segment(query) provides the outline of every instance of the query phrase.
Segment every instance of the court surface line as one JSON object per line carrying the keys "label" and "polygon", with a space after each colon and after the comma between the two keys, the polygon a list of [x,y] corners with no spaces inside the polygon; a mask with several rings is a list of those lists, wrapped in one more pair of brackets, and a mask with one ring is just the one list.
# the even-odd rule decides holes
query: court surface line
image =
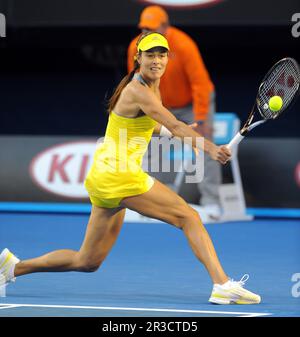
{"label": "court surface line", "polygon": [[151,308],[143,308],[121,307],[114,307],[92,306],[59,305],[27,304],[7,304],[8,306],[13,307],[28,307],[47,308],[51,308],[74,309],[85,309],[104,310],[108,310],[131,311],[139,311],[160,312],[189,313],[210,314],[214,314],[237,315],[241,315],[241,317],[253,317],[273,315],[270,313],[260,313],[246,312],[224,311],[220,311],[200,310],[178,309]]}
{"label": "court surface line", "polygon": [[241,317],[254,317],[265,316],[269,316],[273,314],[269,313],[261,313],[258,315],[255,313],[246,313],[246,315],[238,316]]}
{"label": "court surface line", "polygon": [[18,307],[20,307],[20,305],[14,304],[10,304],[4,305],[6,304],[0,304],[0,310],[3,309],[8,309]]}

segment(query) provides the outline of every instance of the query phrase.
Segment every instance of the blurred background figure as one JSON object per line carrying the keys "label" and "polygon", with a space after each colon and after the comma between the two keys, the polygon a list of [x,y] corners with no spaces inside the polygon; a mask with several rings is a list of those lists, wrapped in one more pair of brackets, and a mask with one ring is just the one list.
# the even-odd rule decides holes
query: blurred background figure
{"label": "blurred background figure", "polygon": [[[138,26],[141,30],[141,32],[156,31],[166,36],[169,42],[170,48],[169,62],[165,74],[161,79],[160,86],[161,95],[163,104],[180,120],[188,124],[197,123],[197,131],[207,138],[212,140],[213,134],[213,120],[216,109],[215,98],[215,89],[205,65],[198,47],[191,37],[184,32],[170,24],[169,18],[167,13],[161,6],[148,6],[142,11]],[[221,169],[220,164],[210,159],[205,153],[204,160],[204,177],[201,182],[197,184],[201,197],[198,203],[210,209],[219,210],[219,195],[218,190],[221,183]],[[128,55],[127,60],[128,72],[132,71],[134,64],[134,56],[137,52],[136,45],[139,35],[131,41],[128,50]]]}

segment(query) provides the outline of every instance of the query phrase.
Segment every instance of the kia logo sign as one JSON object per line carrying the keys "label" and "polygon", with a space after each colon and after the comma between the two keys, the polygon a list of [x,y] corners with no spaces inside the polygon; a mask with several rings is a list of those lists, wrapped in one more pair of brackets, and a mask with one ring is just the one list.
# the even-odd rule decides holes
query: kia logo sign
{"label": "kia logo sign", "polygon": [[87,198],[88,195],[83,183],[87,173],[92,163],[93,155],[96,148],[96,142],[88,141],[82,142],[71,142],[58,145],[51,147],[40,153],[33,159],[30,165],[30,174],[33,181],[42,189],[57,195],[70,198]]}
{"label": "kia logo sign", "polygon": [[214,5],[225,0],[140,0],[140,2],[143,2],[148,4],[165,6],[168,7],[181,7],[179,8],[186,7],[199,7],[211,5]]}
{"label": "kia logo sign", "polygon": [[300,186],[300,162],[299,162],[296,167],[295,170],[295,179],[298,186],[299,188]]}

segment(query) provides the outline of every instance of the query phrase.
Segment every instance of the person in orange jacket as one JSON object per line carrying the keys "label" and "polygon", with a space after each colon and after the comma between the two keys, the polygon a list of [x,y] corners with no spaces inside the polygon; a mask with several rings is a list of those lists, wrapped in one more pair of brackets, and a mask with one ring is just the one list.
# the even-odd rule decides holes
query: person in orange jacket
{"label": "person in orange jacket", "polygon": [[[213,133],[213,121],[215,110],[215,89],[204,63],[197,44],[184,32],[175,27],[170,25],[167,13],[161,6],[147,6],[142,12],[138,26],[142,32],[155,31],[165,35],[170,45],[169,63],[160,83],[160,90],[163,104],[180,120],[188,124],[198,123],[196,130],[206,138],[212,139]],[[204,162],[204,178],[198,185],[201,196],[200,204],[207,207],[212,206],[219,211],[219,195],[218,190],[221,183],[221,166],[217,163],[212,161],[209,157],[205,155]],[[127,60],[128,72],[132,71],[134,63],[134,57],[136,54],[136,43],[139,37],[139,36],[132,40],[128,48]]]}

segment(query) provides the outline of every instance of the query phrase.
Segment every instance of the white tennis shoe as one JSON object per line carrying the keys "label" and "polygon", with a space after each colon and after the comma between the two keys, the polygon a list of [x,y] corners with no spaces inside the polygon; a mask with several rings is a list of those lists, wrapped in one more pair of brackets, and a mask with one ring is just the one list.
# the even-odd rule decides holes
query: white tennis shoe
{"label": "white tennis shoe", "polygon": [[245,274],[240,281],[229,280],[223,285],[218,284],[214,284],[212,292],[210,297],[209,302],[216,304],[257,304],[261,302],[261,297],[258,295],[247,290],[243,287],[246,281],[248,280],[249,276],[248,274]]}
{"label": "white tennis shoe", "polygon": [[6,285],[11,282],[15,282],[14,271],[15,265],[21,261],[6,248],[1,252],[0,257],[0,295],[1,297],[5,297],[6,293]]}

